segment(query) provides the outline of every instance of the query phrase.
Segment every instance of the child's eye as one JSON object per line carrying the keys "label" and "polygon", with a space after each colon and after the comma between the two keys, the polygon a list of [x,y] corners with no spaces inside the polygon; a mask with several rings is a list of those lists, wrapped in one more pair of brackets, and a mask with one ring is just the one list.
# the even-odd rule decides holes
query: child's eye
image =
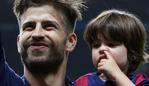
{"label": "child's eye", "polygon": [[116,46],[116,45],[112,43],[110,43],[106,44],[110,47],[112,47]]}
{"label": "child's eye", "polygon": [[106,44],[110,47],[115,47],[121,44],[122,43],[114,42],[112,43],[108,43]]}
{"label": "child's eye", "polygon": [[100,44],[94,44],[93,43],[92,48],[98,48],[102,45]]}

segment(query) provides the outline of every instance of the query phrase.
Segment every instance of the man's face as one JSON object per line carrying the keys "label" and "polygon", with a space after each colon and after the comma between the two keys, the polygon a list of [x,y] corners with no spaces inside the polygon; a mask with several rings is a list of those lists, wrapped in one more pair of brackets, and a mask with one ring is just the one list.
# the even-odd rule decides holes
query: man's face
{"label": "man's face", "polygon": [[40,71],[45,72],[48,70],[51,72],[52,72],[56,71],[61,63],[62,63],[66,56],[65,53],[65,49],[67,40],[67,36],[65,28],[63,23],[64,21],[62,15],[62,13],[57,11],[51,6],[43,6],[41,7],[32,7],[28,8],[26,12],[21,16],[20,31],[20,33],[18,37],[18,50],[22,57],[22,59],[26,67],[32,72],[38,72],[36,71],[42,72]]}

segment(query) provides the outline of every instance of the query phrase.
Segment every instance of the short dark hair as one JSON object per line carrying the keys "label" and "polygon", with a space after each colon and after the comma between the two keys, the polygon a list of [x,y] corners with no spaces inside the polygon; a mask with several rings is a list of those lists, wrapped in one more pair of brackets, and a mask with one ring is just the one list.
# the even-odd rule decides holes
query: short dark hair
{"label": "short dark hair", "polygon": [[64,14],[68,21],[67,23],[70,23],[67,25],[70,25],[72,29],[73,27],[74,29],[76,21],[81,19],[82,18],[81,15],[81,8],[84,7],[83,2],[82,0],[65,0],[67,1],[63,0],[15,0],[14,5],[14,12],[18,20],[20,20],[20,16],[30,7],[37,7],[45,5],[49,5],[51,4],[55,7],[62,10]]}
{"label": "short dark hair", "polygon": [[113,9],[111,10],[105,11],[103,12],[94,19],[88,24],[84,34],[84,38],[91,48],[94,43],[96,43],[103,38],[104,39],[110,41],[115,41],[121,43],[123,43],[126,47],[128,51],[127,56],[129,64],[129,67],[127,73],[128,74],[136,70],[136,69],[139,65],[144,59],[143,58],[145,45],[146,39],[146,34],[144,26],[142,22],[134,15],[130,13],[124,11]]}

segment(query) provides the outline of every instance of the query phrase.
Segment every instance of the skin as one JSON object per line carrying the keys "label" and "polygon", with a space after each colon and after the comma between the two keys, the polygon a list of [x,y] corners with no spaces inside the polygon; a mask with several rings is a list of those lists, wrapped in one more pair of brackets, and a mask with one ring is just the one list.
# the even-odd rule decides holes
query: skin
{"label": "skin", "polygon": [[[29,58],[30,60],[37,61],[41,60],[46,61],[48,57],[48,53],[50,53],[48,47],[48,46],[52,45],[53,46],[59,47],[59,45],[61,45],[63,41],[64,40],[66,39],[66,35],[63,29],[64,29],[64,25],[63,27],[60,21],[57,21],[61,19],[55,16],[57,16],[57,15],[53,13],[48,13],[47,9],[48,7],[44,6],[46,7],[40,8],[29,8],[24,14],[21,19],[21,31],[19,37],[19,47],[24,48],[24,46],[28,46],[27,51],[30,57]],[[40,46],[36,46],[35,44],[30,46],[31,42],[30,44],[31,40],[35,37],[44,37],[42,38],[46,41],[44,42],[44,40],[42,45],[42,43],[37,44]],[[48,22],[50,23],[46,25],[48,26],[44,28],[42,26],[42,22]],[[42,53],[40,54],[42,55],[35,55],[38,53],[37,50]],[[31,26],[27,25],[29,22],[33,22],[29,25]],[[49,24],[51,23],[49,22],[53,23],[53,26]],[[46,9],[44,12],[43,8],[47,8]],[[46,45],[44,47],[43,43],[44,44]],[[20,48],[19,51],[21,52]],[[49,11],[51,10],[50,8]],[[51,14],[53,15],[48,15]],[[33,24],[35,23],[36,25]],[[32,52],[35,51],[37,52]]]}
{"label": "skin", "polygon": [[[127,55],[127,48],[123,45],[125,44],[115,43],[111,43],[107,41],[102,41],[100,44],[96,45],[95,44],[92,48],[92,57],[93,63],[97,70],[97,71],[101,73],[99,76],[102,80],[115,80],[117,85],[118,86],[135,86],[127,77],[125,74],[127,70],[128,66]],[[123,82],[124,80],[129,83],[127,83]],[[123,77],[123,81],[122,79]]]}
{"label": "skin", "polygon": [[[31,86],[65,86],[65,82],[64,77],[65,79],[66,66],[68,58],[67,59],[69,52],[71,52],[73,50],[77,42],[75,33],[71,33],[67,34],[68,33],[66,29],[67,28],[66,24],[63,23],[64,19],[62,12],[57,10],[51,6],[45,5],[46,6],[36,7],[31,7],[27,9],[25,13],[21,16],[20,23],[20,33],[18,37],[17,46],[18,44],[18,50],[21,55],[24,62],[25,63],[24,68],[24,74],[26,78],[29,82]],[[31,63],[47,63],[53,62],[53,58],[55,62],[56,61],[58,60],[60,63],[55,71],[46,72],[46,75],[41,73],[39,74],[33,74],[35,73],[31,71],[26,64]],[[54,58],[57,56],[57,59]],[[53,55],[53,51],[55,51],[54,53]],[[54,54],[58,54],[58,56],[56,55]]]}

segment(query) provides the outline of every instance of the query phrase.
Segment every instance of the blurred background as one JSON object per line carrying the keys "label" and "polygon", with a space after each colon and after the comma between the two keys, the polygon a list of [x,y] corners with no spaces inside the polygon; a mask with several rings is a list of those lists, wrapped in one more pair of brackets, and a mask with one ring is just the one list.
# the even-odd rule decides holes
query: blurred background
{"label": "blurred background", "polygon": [[[76,33],[78,37],[78,41],[77,45],[75,49],[70,55],[68,63],[68,66],[67,73],[70,77],[73,80],[77,78],[81,75],[90,72],[95,71],[94,67],[92,65],[91,53],[87,45],[84,41],[83,38],[83,34],[86,24],[94,17],[98,15],[101,11],[113,8],[118,9],[122,9],[129,12],[133,13],[138,16],[144,24],[146,28],[147,33],[149,34],[149,0],[87,0],[85,5],[89,8],[88,9],[82,12],[83,16],[83,20],[77,23]],[[2,33],[2,42],[3,46],[5,49],[5,55],[7,59],[8,64],[20,75],[24,74],[23,73],[23,68],[19,55],[17,51],[16,40],[16,38],[19,32],[17,21],[13,13],[12,6],[13,8],[13,0],[1,0],[0,7],[0,29]],[[147,38],[147,39],[146,51],[149,53],[148,41],[149,39]],[[145,70],[146,72],[148,71],[146,70]]]}

